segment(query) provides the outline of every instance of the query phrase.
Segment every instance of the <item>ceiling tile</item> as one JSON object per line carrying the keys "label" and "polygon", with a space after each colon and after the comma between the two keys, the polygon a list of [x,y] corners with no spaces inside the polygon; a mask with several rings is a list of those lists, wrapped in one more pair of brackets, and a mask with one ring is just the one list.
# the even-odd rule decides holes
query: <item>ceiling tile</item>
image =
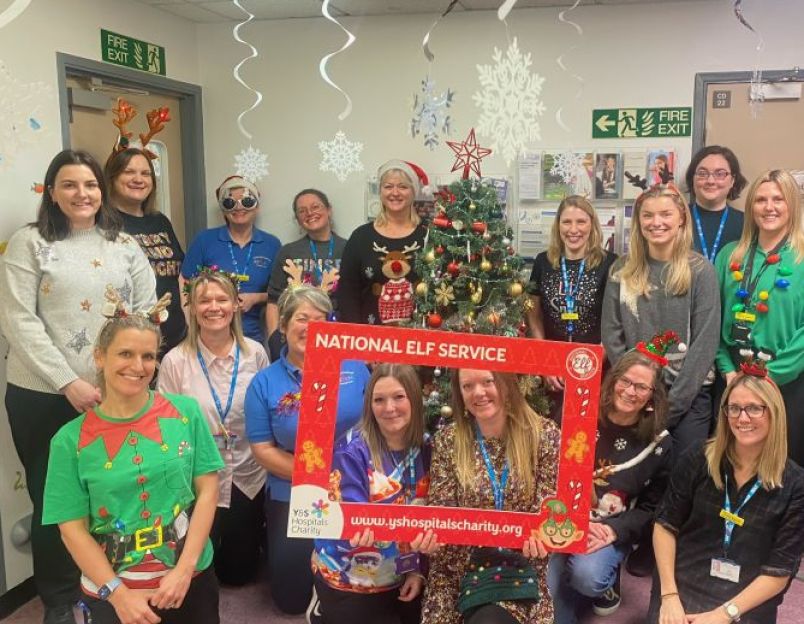
{"label": "ceiling tile", "polygon": [[216,13],[200,6],[189,3],[183,3],[179,4],[174,4],[156,5],[157,8],[193,22],[204,23],[224,22],[231,21],[226,16]]}

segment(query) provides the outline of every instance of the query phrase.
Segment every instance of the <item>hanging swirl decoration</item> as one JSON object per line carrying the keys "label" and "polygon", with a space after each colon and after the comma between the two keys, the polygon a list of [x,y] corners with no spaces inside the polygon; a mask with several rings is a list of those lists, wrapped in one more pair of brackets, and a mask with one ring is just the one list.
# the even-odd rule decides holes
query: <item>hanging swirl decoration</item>
{"label": "hanging swirl decoration", "polygon": [[0,28],[4,27],[21,14],[30,4],[32,0],[14,0],[0,15]]}
{"label": "hanging swirl decoration", "polygon": [[762,71],[760,61],[761,53],[764,47],[764,40],[762,36],[746,19],[743,13],[742,4],[743,0],[735,0],[733,7],[734,15],[741,25],[758,37],[756,46],[757,56],[757,61],[752,74],[749,93],[751,113],[755,118],[764,99],[764,94],[762,90]]}
{"label": "hanging swirl decoration", "polygon": [[434,57],[429,47],[429,40],[432,32],[441,20],[443,18],[452,11],[452,10],[459,0],[452,0],[446,9],[434,22],[424,37],[422,44],[423,52],[429,63],[433,63]]}
{"label": "hanging swirl decoration", "polygon": [[502,5],[498,9],[498,19],[501,21],[505,21],[512,8],[516,4],[517,0],[505,0]]}
{"label": "hanging swirl decoration", "polygon": [[236,41],[250,48],[251,54],[242,59],[233,69],[233,75],[236,81],[249,91],[253,92],[256,96],[254,103],[248,108],[242,111],[237,118],[237,124],[240,131],[247,139],[252,140],[252,135],[245,128],[242,122],[243,117],[249,112],[253,111],[260,103],[263,98],[262,94],[244,81],[240,76],[240,69],[247,61],[258,57],[258,52],[256,48],[248,42],[241,38],[239,34],[240,29],[256,17],[240,4],[240,0],[233,0],[234,5],[247,15],[246,19],[233,27],[233,36]]}
{"label": "hanging swirl decoration", "polygon": [[[571,52],[577,49],[577,45],[571,47],[568,51],[561,54],[556,60],[557,65],[566,73],[570,74],[571,77],[579,83],[579,87],[576,93],[574,100],[579,101],[583,93],[585,83],[582,77],[576,73],[572,73],[564,63],[564,57]],[[572,7],[561,11],[558,16],[559,22],[572,26],[576,31],[579,37],[583,37],[583,30],[580,25],[566,18],[565,15],[577,8],[581,0],[576,0]],[[558,108],[555,116],[557,124],[567,133],[571,133],[571,129],[565,124],[562,118],[563,106]]]}
{"label": "hanging swirl decoration", "polygon": [[352,110],[352,101],[348,94],[330,79],[326,69],[326,65],[331,58],[344,51],[354,43],[357,38],[329,13],[329,6],[330,0],[324,0],[322,7],[322,13],[325,18],[339,26],[348,37],[347,41],[340,49],[325,56],[321,60],[319,64],[319,72],[324,81],[342,94],[345,98],[347,103],[345,109],[340,113],[338,117],[340,121],[344,121],[350,114]]}

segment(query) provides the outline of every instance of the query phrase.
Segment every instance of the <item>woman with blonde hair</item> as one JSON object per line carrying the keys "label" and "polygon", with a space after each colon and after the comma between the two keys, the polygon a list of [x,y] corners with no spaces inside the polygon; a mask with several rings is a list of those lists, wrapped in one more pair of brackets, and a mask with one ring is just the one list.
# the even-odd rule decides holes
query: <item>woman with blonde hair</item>
{"label": "woman with blonde hair", "polygon": [[340,308],[340,320],[351,323],[374,324],[397,324],[411,319],[415,307],[413,285],[419,280],[413,271],[415,255],[421,248],[426,232],[412,204],[428,181],[425,172],[412,163],[399,160],[390,160],[380,166],[377,174],[380,190],[381,212],[372,223],[367,223],[355,229],[346,244],[341,261],[338,297]]}
{"label": "woman with blonde hair", "polygon": [[787,441],[785,409],[778,387],[768,377],[762,360],[744,366],[727,387],[720,404],[720,415],[714,437],[701,447],[691,448],[677,465],[664,498],[658,509],[653,538],[659,576],[658,587],[654,587],[649,621],[664,624],[685,624],[689,622],[740,622],[744,624],[773,624],[790,579],[797,571],[804,547],[804,470],[787,458]]}
{"label": "woman with blonde hair", "polygon": [[[537,513],[545,500],[555,494],[560,433],[553,422],[538,415],[529,407],[518,387],[516,375],[482,370],[459,369],[452,377],[452,389],[454,420],[436,435],[431,472],[429,504],[436,505]],[[450,624],[482,622],[545,624],[553,622],[553,608],[546,582],[546,551],[543,544],[532,537],[523,543],[522,553],[504,550],[453,545],[439,546],[432,555],[428,589],[423,610],[422,624]],[[460,587],[472,564],[489,559],[499,566],[508,566],[519,577],[504,587],[500,586],[491,602],[481,604],[465,599]],[[424,535],[423,552],[434,552],[428,543],[437,542],[437,535]],[[478,586],[496,581],[491,575],[478,580]],[[528,594],[522,587],[534,591]]]}
{"label": "woman with blonde hair", "polygon": [[804,399],[804,293],[804,232],[802,226],[800,191],[794,178],[785,170],[771,170],[762,174],[752,184],[747,195],[743,233],[739,241],[727,245],[717,256],[715,267],[719,277],[722,308],[722,324],[716,364],[728,383],[736,374],[742,351],[747,349],[769,360],[767,366],[771,378],[778,384],[785,403],[788,420],[788,448],[791,459],[800,464],[804,463],[804,427],[797,416]]}
{"label": "woman with blonde hair", "polygon": [[[333,498],[345,502],[388,504],[426,504],[431,448],[426,444],[421,383],[415,369],[408,365],[382,363],[375,367],[367,386],[360,423],[336,443],[333,459],[333,475],[338,475],[339,486]],[[323,624],[337,624],[343,622],[398,622],[402,624],[419,624],[424,578],[419,558],[407,545],[391,541],[375,542],[371,529],[366,529],[349,540],[316,539],[312,559],[315,585]]]}
{"label": "woman with blonde hair", "polygon": [[[601,342],[600,326],[604,291],[609,271],[616,258],[614,254],[603,249],[603,237],[598,217],[591,203],[585,197],[574,195],[566,198],[560,203],[552,228],[548,250],[539,254],[535,259],[528,287],[533,305],[526,314],[532,338],[597,344]],[[560,417],[564,385],[563,379],[549,375],[545,380],[553,402],[552,416]]]}
{"label": "woman with blonde hair", "polygon": [[664,379],[669,387],[670,409],[667,422],[676,449],[682,450],[694,442],[708,437],[712,415],[710,386],[714,378],[713,365],[720,319],[720,305],[714,268],[697,252],[692,251],[692,225],[688,205],[674,184],[653,186],[635,201],[629,253],[613,264],[605,292],[602,319],[602,338],[608,359],[614,364],[639,342],[666,331],[673,331],[680,341],[667,353],[668,365],[664,367]]}
{"label": "woman with blonde hair", "polygon": [[165,355],[159,370],[158,391],[192,396],[197,399],[225,464],[219,475],[220,488],[211,536],[215,549],[214,568],[219,581],[228,585],[242,585],[255,580],[260,559],[260,547],[263,540],[265,471],[254,458],[245,435],[245,395],[252,378],[269,363],[263,345],[243,335],[236,276],[213,268],[204,268],[186,284],[189,330],[184,341]]}

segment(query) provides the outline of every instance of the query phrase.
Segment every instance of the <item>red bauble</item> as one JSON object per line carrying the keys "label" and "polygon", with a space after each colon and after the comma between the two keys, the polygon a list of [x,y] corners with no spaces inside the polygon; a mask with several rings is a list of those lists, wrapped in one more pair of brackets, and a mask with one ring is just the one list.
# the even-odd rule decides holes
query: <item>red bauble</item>
{"label": "red bauble", "polygon": [[730,271],[736,271],[740,270],[740,264],[736,262],[731,262],[729,266]]}
{"label": "red bauble", "polygon": [[442,255],[443,254],[445,250],[443,246],[442,245],[438,245],[435,249],[435,253],[438,255]]}
{"label": "red bauble", "polygon": [[471,229],[478,234],[483,234],[487,229],[487,224],[483,222],[479,221],[472,222]]}
{"label": "red bauble", "polygon": [[508,247],[507,249],[507,253],[512,256],[515,254],[515,249],[512,247]]}
{"label": "red bauble", "polygon": [[435,226],[446,229],[451,226],[451,220],[444,215],[439,215],[434,218],[432,222]]}
{"label": "red bauble", "polygon": [[442,318],[439,314],[435,313],[428,314],[427,321],[429,326],[434,329],[440,327],[442,323]]}
{"label": "red bauble", "polygon": [[767,313],[769,309],[769,307],[766,303],[762,302],[758,302],[756,306],[756,310],[761,313]]}
{"label": "red bauble", "polygon": [[766,260],[767,264],[771,265],[773,264],[777,264],[781,259],[780,255],[777,252],[776,254],[772,254],[767,256]]}
{"label": "red bauble", "polygon": [[447,269],[448,273],[454,278],[458,277],[460,270],[460,264],[455,261],[453,261],[448,264]]}

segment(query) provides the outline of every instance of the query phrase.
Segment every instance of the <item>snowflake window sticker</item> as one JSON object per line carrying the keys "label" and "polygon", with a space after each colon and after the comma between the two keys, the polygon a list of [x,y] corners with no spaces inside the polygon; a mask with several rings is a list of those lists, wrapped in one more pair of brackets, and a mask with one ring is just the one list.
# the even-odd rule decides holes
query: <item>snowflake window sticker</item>
{"label": "snowflake window sticker", "polygon": [[549,172],[551,176],[559,176],[565,184],[572,184],[577,178],[579,171],[584,171],[583,162],[584,158],[583,154],[567,151],[554,154],[554,163]]}
{"label": "snowflake window sticker", "polygon": [[328,171],[334,173],[339,181],[343,182],[351,173],[363,171],[364,167],[360,159],[360,154],[363,148],[363,143],[349,141],[343,131],[338,131],[332,141],[320,141],[318,145],[323,157],[319,167],[321,171]]}
{"label": "snowflake window sticker", "polygon": [[435,81],[428,77],[421,81],[422,87],[419,93],[414,94],[413,107],[413,116],[410,123],[410,130],[412,138],[416,138],[419,134],[423,135],[424,145],[431,150],[438,146],[442,134],[447,136],[450,132],[451,117],[448,110],[453,102],[454,92],[449,89],[438,94],[435,90]]}
{"label": "snowflake window sticker", "polygon": [[544,78],[529,70],[532,63],[531,54],[521,54],[515,37],[505,53],[495,47],[493,57],[494,65],[477,65],[479,79],[482,89],[473,95],[474,102],[482,111],[476,126],[479,132],[493,142],[491,148],[502,155],[508,167],[527,142],[541,139],[538,117],[544,114],[545,106],[540,99]]}
{"label": "snowflake window sticker", "polygon": [[267,156],[259,150],[249,146],[248,148],[241,151],[235,158],[234,166],[236,174],[251,182],[255,182],[268,174],[268,165]]}

